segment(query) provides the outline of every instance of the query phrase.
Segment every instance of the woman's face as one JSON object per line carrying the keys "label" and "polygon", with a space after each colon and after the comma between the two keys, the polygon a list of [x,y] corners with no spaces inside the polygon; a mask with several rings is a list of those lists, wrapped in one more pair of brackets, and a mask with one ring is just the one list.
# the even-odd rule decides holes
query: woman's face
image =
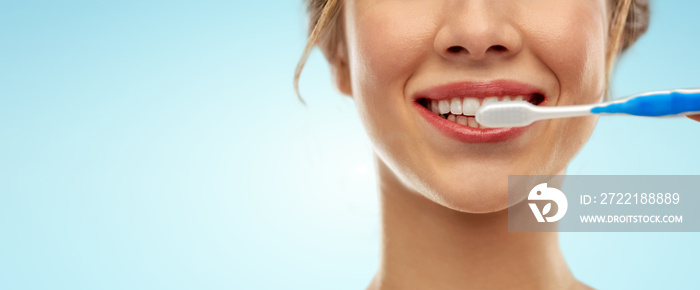
{"label": "woman's face", "polygon": [[521,1],[499,0],[346,0],[344,11],[348,70],[345,74],[353,97],[378,156],[408,188],[440,204],[460,211],[477,213],[501,210],[507,207],[507,175],[552,175],[562,173],[567,164],[589,137],[597,120],[595,116],[541,121],[525,128],[493,129],[480,128],[473,118],[474,111],[485,101],[512,99],[518,96],[539,106],[560,106],[600,102],[605,90],[605,61],[610,9],[605,0],[535,0]]}

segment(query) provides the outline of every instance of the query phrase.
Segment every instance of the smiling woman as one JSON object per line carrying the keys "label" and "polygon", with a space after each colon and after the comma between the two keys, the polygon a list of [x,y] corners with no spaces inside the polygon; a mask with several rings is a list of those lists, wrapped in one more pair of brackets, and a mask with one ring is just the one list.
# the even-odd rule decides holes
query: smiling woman
{"label": "smiling woman", "polygon": [[614,1],[545,0],[539,1],[430,0],[408,1],[331,0],[309,2],[311,25],[309,42],[295,74],[295,85],[310,49],[318,44],[331,65],[338,89],[354,101],[374,148],[381,187],[383,236],[381,265],[369,289],[450,289],[454,288],[543,289],[584,288],[571,274],[559,249],[556,233],[507,233],[508,175],[548,175],[563,174],[567,165],[589,138],[597,121],[596,117],[550,120],[519,128],[488,129],[475,122],[474,113],[483,103],[521,99],[539,106],[562,106],[600,102],[606,94],[610,72],[617,56],[632,44],[647,29],[649,14],[647,1],[624,0]]}

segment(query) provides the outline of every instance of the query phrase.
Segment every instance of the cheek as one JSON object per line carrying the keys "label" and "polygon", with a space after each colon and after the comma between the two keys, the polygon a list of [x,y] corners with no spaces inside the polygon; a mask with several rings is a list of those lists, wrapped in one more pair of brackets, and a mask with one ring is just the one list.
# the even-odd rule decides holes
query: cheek
{"label": "cheek", "polygon": [[532,12],[541,21],[531,21],[522,26],[531,31],[531,41],[534,52],[556,76],[560,87],[559,99],[557,105],[588,104],[600,101],[605,89],[605,60],[607,40],[607,14],[605,4],[598,1],[568,1],[564,0],[548,9],[537,9],[548,13]]}
{"label": "cheek", "polygon": [[419,1],[399,5],[391,1],[348,1],[346,7],[346,25],[348,36],[348,48],[353,97],[366,130],[376,147],[383,148],[377,153],[398,154],[406,148],[394,145],[410,143],[407,132],[414,129],[404,126],[396,120],[406,120],[411,113],[406,105],[409,100],[404,94],[404,88],[407,81],[429,54],[432,46],[431,36],[437,26],[429,11],[430,1]]}
{"label": "cheek", "polygon": [[[430,46],[430,38],[436,26],[430,14],[426,9],[431,5],[425,5],[426,1],[419,1],[402,5],[397,5],[391,1],[349,1],[347,22],[349,43],[354,44],[349,47],[350,61],[353,85],[360,98],[378,88],[402,88],[406,80],[414,70],[424,59],[429,52],[425,48]],[[416,11],[425,11],[417,14]]]}
{"label": "cheek", "polygon": [[[600,102],[606,90],[606,65],[605,61],[607,40],[607,15],[605,3],[593,1],[561,1],[549,10],[537,10],[549,12],[535,18],[541,20],[522,25],[532,31],[530,41],[537,42],[531,46],[537,56],[552,72],[557,79],[559,87],[556,105],[567,105],[588,104]],[[549,165],[553,169],[563,169],[590,137],[597,121],[597,117],[580,117],[578,118],[555,119],[548,121],[546,142],[542,148],[541,156],[551,156]]]}

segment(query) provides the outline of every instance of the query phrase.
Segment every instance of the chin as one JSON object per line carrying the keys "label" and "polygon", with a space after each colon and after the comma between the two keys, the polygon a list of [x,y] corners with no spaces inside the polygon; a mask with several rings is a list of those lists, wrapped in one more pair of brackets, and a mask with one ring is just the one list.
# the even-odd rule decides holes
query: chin
{"label": "chin", "polygon": [[429,199],[445,207],[461,212],[479,214],[490,213],[505,210],[508,206],[508,175],[492,175],[482,174],[467,176],[459,176],[455,174],[448,176],[444,175],[433,182],[427,181],[422,182],[430,187],[424,195]]}

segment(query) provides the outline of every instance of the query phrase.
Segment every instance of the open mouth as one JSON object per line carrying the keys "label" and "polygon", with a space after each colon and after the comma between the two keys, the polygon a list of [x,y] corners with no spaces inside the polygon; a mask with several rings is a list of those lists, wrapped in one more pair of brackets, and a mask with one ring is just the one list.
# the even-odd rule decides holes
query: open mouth
{"label": "open mouth", "polygon": [[532,103],[534,105],[539,105],[543,103],[545,99],[543,95],[538,93],[515,96],[496,96],[481,98],[468,97],[462,98],[454,98],[447,100],[437,100],[425,98],[418,99],[417,103],[424,107],[435,114],[447,120],[455,123],[473,128],[487,129],[477,122],[475,118],[476,112],[485,104],[492,102],[525,101]]}

